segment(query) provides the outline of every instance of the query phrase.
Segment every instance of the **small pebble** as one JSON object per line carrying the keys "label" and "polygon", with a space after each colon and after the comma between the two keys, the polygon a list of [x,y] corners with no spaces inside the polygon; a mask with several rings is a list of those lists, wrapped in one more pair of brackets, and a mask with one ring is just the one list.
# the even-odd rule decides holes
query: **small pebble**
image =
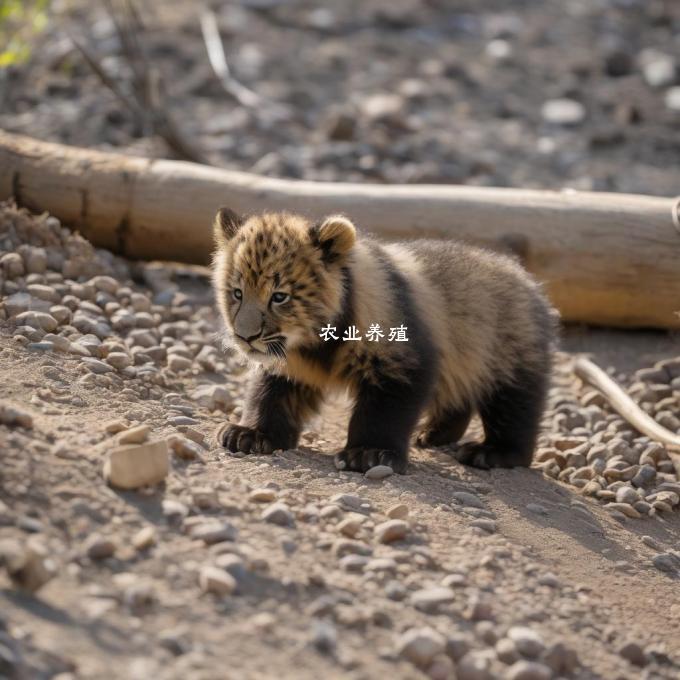
{"label": "small pebble", "polygon": [[403,504],[397,504],[390,507],[386,512],[387,517],[391,519],[406,519],[409,513],[409,509],[407,505]]}
{"label": "small pebble", "polygon": [[117,441],[121,444],[140,444],[146,441],[150,432],[150,427],[143,424],[123,431],[119,436]]}
{"label": "small pebble", "polygon": [[223,596],[233,594],[237,587],[237,583],[234,577],[229,573],[224,570],[214,566],[204,566],[199,573],[199,584],[202,590],[216,595]]}
{"label": "small pebble", "polygon": [[132,545],[136,550],[141,551],[148,549],[155,544],[157,539],[154,527],[148,526],[139,530],[132,538]]}
{"label": "small pebble", "polygon": [[532,661],[520,660],[513,664],[508,671],[507,676],[508,680],[550,680],[553,676],[551,668],[542,663]]}
{"label": "small pebble", "polygon": [[433,587],[419,590],[413,593],[410,599],[411,604],[417,609],[426,613],[433,613],[439,610],[440,606],[453,602],[455,596],[454,592],[450,588],[442,587]]}
{"label": "small pebble", "polygon": [[639,667],[644,667],[647,663],[647,659],[641,646],[635,642],[628,642],[619,649],[619,655],[624,658],[632,664]]}
{"label": "small pebble", "polygon": [[388,477],[393,474],[393,470],[390,466],[379,465],[371,468],[365,473],[365,478],[373,480],[380,480]]}
{"label": "small pebble", "polygon": [[262,517],[266,522],[286,527],[292,526],[295,522],[294,516],[287,504],[282,502],[278,502],[271,505],[262,512]]}
{"label": "small pebble", "polygon": [[248,498],[251,502],[260,503],[270,503],[276,500],[276,490],[269,488],[259,488],[255,489],[249,493]]}
{"label": "small pebble", "polygon": [[461,491],[452,493],[452,498],[460,503],[461,505],[470,507],[483,509],[484,505],[477,495],[467,492]]}
{"label": "small pebble", "polygon": [[393,519],[379,524],[375,527],[374,532],[377,540],[382,543],[389,543],[404,539],[408,533],[409,529],[408,523],[403,520],[397,519]]}
{"label": "small pebble", "polygon": [[445,640],[441,634],[431,628],[413,628],[400,635],[396,643],[397,652],[401,657],[406,659],[418,667],[425,668],[430,664],[435,656],[441,653],[445,650]]}
{"label": "small pebble", "polygon": [[545,647],[544,643],[540,635],[530,628],[522,626],[515,626],[508,630],[507,636],[515,645],[518,651],[524,656],[530,658],[536,658],[544,651]]}
{"label": "small pebble", "polygon": [[88,557],[95,560],[105,559],[110,557],[116,552],[116,544],[112,539],[98,535],[94,535],[89,537],[84,546],[85,551]]}

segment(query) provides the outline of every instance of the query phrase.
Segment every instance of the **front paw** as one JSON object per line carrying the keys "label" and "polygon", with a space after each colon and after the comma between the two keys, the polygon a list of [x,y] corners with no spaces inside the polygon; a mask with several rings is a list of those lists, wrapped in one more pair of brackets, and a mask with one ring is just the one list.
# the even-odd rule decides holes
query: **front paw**
{"label": "front paw", "polygon": [[372,448],[354,447],[352,448],[346,448],[337,453],[334,460],[337,469],[350,471],[365,472],[371,468],[380,465],[390,466],[395,473],[402,474],[406,472],[408,461],[406,454],[400,454],[392,450]]}
{"label": "front paw", "polygon": [[271,454],[275,449],[274,445],[266,435],[259,431],[249,427],[229,423],[225,423],[218,430],[216,435],[218,443],[232,453],[257,454]]}

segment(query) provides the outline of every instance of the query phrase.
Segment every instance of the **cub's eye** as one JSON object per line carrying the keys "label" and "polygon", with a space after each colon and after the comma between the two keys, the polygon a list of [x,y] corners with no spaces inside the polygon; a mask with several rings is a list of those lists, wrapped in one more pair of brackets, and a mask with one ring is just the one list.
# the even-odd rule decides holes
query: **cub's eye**
{"label": "cub's eye", "polygon": [[286,302],[290,299],[290,295],[286,293],[282,292],[274,292],[271,297],[271,302],[274,304],[282,304]]}
{"label": "cub's eye", "polygon": [[233,297],[237,300],[241,300],[242,298],[242,293],[241,289],[238,288],[234,288],[232,292]]}

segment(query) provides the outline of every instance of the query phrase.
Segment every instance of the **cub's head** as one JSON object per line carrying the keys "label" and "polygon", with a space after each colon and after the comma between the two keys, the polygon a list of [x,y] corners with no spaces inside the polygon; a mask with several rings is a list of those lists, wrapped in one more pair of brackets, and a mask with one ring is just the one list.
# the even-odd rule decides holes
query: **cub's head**
{"label": "cub's head", "polygon": [[217,214],[214,225],[216,249],[214,257],[213,280],[218,304],[225,321],[230,342],[250,359],[266,364],[284,358],[288,350],[319,342],[320,329],[335,318],[342,306],[344,291],[343,267],[355,242],[356,232],[353,224],[344,216],[332,216],[315,223],[300,216],[284,213],[271,213],[243,218],[223,207]]}

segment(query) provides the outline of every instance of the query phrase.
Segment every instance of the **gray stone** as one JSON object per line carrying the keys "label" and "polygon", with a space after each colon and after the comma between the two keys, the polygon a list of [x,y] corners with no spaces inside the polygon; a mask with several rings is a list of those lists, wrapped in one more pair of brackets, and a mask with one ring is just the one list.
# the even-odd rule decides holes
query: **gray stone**
{"label": "gray stone", "polygon": [[468,492],[462,491],[452,493],[452,498],[462,505],[477,508],[484,508],[484,505],[477,495]]}
{"label": "gray stone", "polygon": [[232,541],[236,540],[237,534],[236,528],[230,523],[217,520],[212,520],[193,526],[190,532],[191,537],[196,539],[201,540],[208,545],[212,545],[218,543],[226,541]]}
{"label": "gray stone", "polygon": [[496,532],[497,528],[496,522],[494,520],[481,518],[482,519],[476,519],[471,522],[469,526],[475,527],[481,529],[487,533],[492,534]]}
{"label": "gray stone", "polygon": [[277,502],[266,508],[262,513],[262,517],[266,522],[286,527],[292,526],[295,522],[294,516],[287,504],[281,502]]}
{"label": "gray stone", "polygon": [[445,639],[441,634],[429,627],[411,628],[399,636],[396,643],[397,653],[401,656],[420,668],[426,668],[432,661],[435,656],[441,653],[445,650]]}
{"label": "gray stone", "polygon": [[522,626],[513,626],[508,631],[507,636],[515,645],[518,651],[524,656],[530,658],[536,658],[544,651],[545,646],[541,636],[535,631],[530,628]]}
{"label": "gray stone", "polygon": [[507,676],[508,680],[550,680],[553,676],[551,668],[542,663],[532,661],[520,660],[513,664],[508,671]]}
{"label": "gray stone", "polygon": [[631,505],[635,504],[636,502],[640,500],[640,496],[629,486],[621,486],[616,492],[616,503],[627,503]]}
{"label": "gray stone", "polygon": [[16,325],[29,326],[33,328],[40,329],[46,332],[54,332],[57,330],[58,326],[56,319],[47,313],[35,311],[27,311],[17,315],[16,320]]}
{"label": "gray stone", "polygon": [[432,587],[419,590],[413,593],[410,599],[411,604],[417,609],[426,613],[434,613],[443,605],[451,603],[455,598],[455,594],[450,588],[444,587]]}

